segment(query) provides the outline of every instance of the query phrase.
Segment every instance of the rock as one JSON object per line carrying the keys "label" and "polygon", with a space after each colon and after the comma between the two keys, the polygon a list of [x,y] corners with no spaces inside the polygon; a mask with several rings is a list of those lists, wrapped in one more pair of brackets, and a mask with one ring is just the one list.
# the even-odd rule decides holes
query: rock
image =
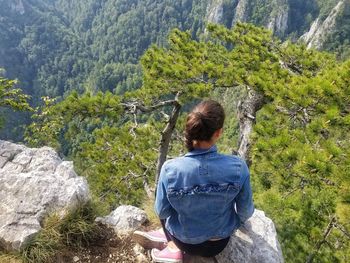
{"label": "rock", "polygon": [[238,22],[247,22],[249,13],[249,1],[247,0],[238,0],[238,2],[235,11],[234,18],[232,22],[232,26],[233,26]]}
{"label": "rock", "polygon": [[282,37],[286,34],[288,27],[289,6],[288,1],[286,0],[277,0],[277,6],[276,11],[271,13],[268,24],[266,25],[268,29],[269,29],[275,34],[278,36]]}
{"label": "rock", "polygon": [[196,256],[187,255],[185,254],[183,259],[183,263],[215,263],[217,262],[215,258],[208,258]]}
{"label": "rock", "polygon": [[62,217],[68,209],[85,202],[90,199],[88,185],[85,179],[77,176],[74,171],[72,162],[63,161],[53,149],[48,147],[36,148],[28,148],[24,146],[0,140],[0,236],[0,248],[4,249],[8,251],[21,249],[31,237],[40,231],[42,221],[46,215],[53,212],[58,212]]}
{"label": "rock", "polygon": [[145,249],[139,245],[137,243],[133,248],[133,250],[136,260],[137,263],[148,263],[149,261],[146,255],[145,254]]}
{"label": "rock", "polygon": [[217,261],[220,263],[244,262],[255,263],[280,263],[284,262],[282,252],[277,237],[276,229],[272,220],[265,216],[264,212],[256,209],[252,217],[245,222],[245,224],[232,235],[228,245],[223,252],[216,256]]}
{"label": "rock", "polygon": [[80,261],[79,257],[75,256],[73,258],[73,262],[77,262]]}
{"label": "rock", "polygon": [[142,254],[144,254],[145,250],[143,247],[138,244],[136,244],[133,248],[133,253],[134,251],[135,255]]}
{"label": "rock", "polygon": [[324,43],[330,34],[333,32],[336,25],[336,20],[338,16],[343,8],[345,4],[345,0],[342,0],[334,7],[328,16],[323,22],[318,18],[313,22],[311,26],[309,31],[304,34],[301,38],[307,45],[308,48],[312,48],[321,49]]}
{"label": "rock", "polygon": [[142,254],[140,254],[136,256],[136,263],[148,263],[150,262],[146,256]]}
{"label": "rock", "polygon": [[122,205],[117,208],[108,215],[108,216],[96,218],[96,221],[106,225],[113,228],[115,232],[119,235],[127,235],[131,233],[140,227],[144,223],[148,220],[147,215],[144,211],[136,207],[128,205]]}
{"label": "rock", "polygon": [[214,258],[206,258],[186,255],[184,259],[184,263],[215,263],[213,262],[222,263],[283,263],[284,261],[274,224],[273,224],[272,220],[266,217],[263,211],[255,210],[253,216],[239,229],[233,234],[226,248],[218,255]]}
{"label": "rock", "polygon": [[211,23],[222,23],[223,21],[223,1],[221,0],[217,1],[213,1],[209,4],[208,4],[206,13],[207,18],[206,20]]}

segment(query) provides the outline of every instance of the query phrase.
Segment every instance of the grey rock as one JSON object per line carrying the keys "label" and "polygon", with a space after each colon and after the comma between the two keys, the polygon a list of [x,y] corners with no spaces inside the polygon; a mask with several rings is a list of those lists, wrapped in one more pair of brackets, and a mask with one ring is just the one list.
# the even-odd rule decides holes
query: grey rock
{"label": "grey rock", "polygon": [[40,231],[42,221],[47,214],[56,212],[63,216],[67,210],[90,199],[88,185],[85,179],[76,175],[73,168],[73,163],[68,161],[63,161],[53,149],[48,147],[36,148],[28,148],[24,146],[0,140],[0,247],[8,251],[21,249],[25,245],[28,240]]}
{"label": "grey rock", "polygon": [[271,14],[267,26],[268,30],[269,29],[273,32],[278,36],[283,37],[285,34],[288,28],[288,23],[289,5],[287,0],[276,0],[276,7],[277,5],[276,11]]}
{"label": "grey rock", "polygon": [[96,218],[96,221],[106,225],[113,228],[115,232],[119,235],[127,235],[131,233],[140,227],[144,223],[148,220],[147,215],[144,211],[136,207],[129,205],[122,205],[117,208],[108,215],[108,216]]}
{"label": "grey rock", "polygon": [[238,22],[247,22],[248,18],[249,1],[247,0],[238,0],[238,2],[235,11],[234,18],[232,22],[232,26]]}
{"label": "grey rock", "polygon": [[219,263],[239,262],[260,263],[280,263],[284,262],[282,252],[277,237],[276,229],[272,220],[265,216],[264,212],[256,209],[252,217],[246,221],[244,225],[233,234],[227,247],[216,257]]}
{"label": "grey rock", "polygon": [[145,254],[145,249],[139,245],[137,243],[133,248],[133,250],[136,260],[137,263],[148,263],[149,261],[146,255]]}
{"label": "grey rock", "polygon": [[183,263],[211,263],[215,262],[222,263],[283,263],[284,261],[274,224],[271,219],[265,216],[264,212],[256,209],[252,217],[246,221],[244,225],[233,234],[226,248],[220,254],[215,257],[216,261],[212,258],[206,258],[190,256],[186,256]]}
{"label": "grey rock", "polygon": [[222,23],[223,21],[223,0],[218,0],[220,1],[212,1],[210,2],[212,3],[208,4],[206,12],[207,16],[207,18],[206,20],[211,23]]}
{"label": "grey rock", "polygon": [[324,21],[321,21],[318,17],[312,24],[309,31],[304,34],[301,38],[307,45],[308,48],[312,48],[321,49],[324,43],[330,34],[334,29],[336,25],[336,20],[341,11],[345,4],[345,0],[343,0],[338,2],[338,3],[332,10],[328,16]]}

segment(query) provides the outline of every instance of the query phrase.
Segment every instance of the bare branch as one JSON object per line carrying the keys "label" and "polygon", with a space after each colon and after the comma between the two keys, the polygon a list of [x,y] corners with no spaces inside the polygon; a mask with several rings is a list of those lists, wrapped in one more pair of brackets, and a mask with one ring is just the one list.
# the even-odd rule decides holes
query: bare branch
{"label": "bare branch", "polygon": [[324,232],[322,239],[317,242],[314,248],[314,251],[310,254],[309,255],[306,262],[309,263],[311,263],[323,244],[327,242],[326,238],[330,235],[331,231],[335,226],[336,221],[336,217],[334,215],[330,220],[327,226],[327,227]]}
{"label": "bare branch", "polygon": [[349,240],[350,238],[350,233],[346,231],[348,230],[345,229],[345,227],[338,223],[335,223],[335,228],[336,228],[342,232]]}
{"label": "bare branch", "polygon": [[177,100],[175,99],[173,100],[167,100],[159,102],[156,104],[149,106],[145,106],[142,102],[138,101],[133,101],[121,103],[121,106],[123,106],[125,110],[133,114],[137,114],[139,112],[146,113],[151,112],[155,110],[165,106],[169,106],[178,104]]}

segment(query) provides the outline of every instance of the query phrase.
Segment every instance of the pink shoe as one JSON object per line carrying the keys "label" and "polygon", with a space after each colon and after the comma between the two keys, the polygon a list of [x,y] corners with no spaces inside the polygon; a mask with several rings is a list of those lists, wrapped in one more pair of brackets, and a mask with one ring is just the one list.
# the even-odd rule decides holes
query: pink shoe
{"label": "pink shoe", "polygon": [[163,249],[165,248],[167,244],[167,240],[165,234],[159,231],[142,232],[144,231],[135,231],[133,234],[132,239],[146,249],[153,249],[151,248]]}
{"label": "pink shoe", "polygon": [[167,247],[162,250],[154,249],[152,249],[151,254],[152,258],[154,262],[171,263],[182,263],[183,261],[183,256],[182,251],[178,251],[174,252],[172,251]]}

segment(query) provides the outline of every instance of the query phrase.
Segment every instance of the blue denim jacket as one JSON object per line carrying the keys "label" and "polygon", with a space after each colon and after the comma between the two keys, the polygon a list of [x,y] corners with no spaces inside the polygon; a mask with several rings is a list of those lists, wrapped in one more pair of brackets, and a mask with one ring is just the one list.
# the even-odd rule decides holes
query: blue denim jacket
{"label": "blue denim jacket", "polygon": [[217,148],[214,146],[209,149],[196,149],[188,153],[184,156],[169,160],[162,167],[158,185],[155,206],[156,212],[161,219],[166,219],[166,227],[169,232],[184,243],[193,244],[198,244],[211,239],[229,237],[235,229],[239,228],[240,224],[250,217],[253,214],[254,208],[250,183],[250,177],[248,168],[245,162],[236,156],[225,155],[217,153]]}

